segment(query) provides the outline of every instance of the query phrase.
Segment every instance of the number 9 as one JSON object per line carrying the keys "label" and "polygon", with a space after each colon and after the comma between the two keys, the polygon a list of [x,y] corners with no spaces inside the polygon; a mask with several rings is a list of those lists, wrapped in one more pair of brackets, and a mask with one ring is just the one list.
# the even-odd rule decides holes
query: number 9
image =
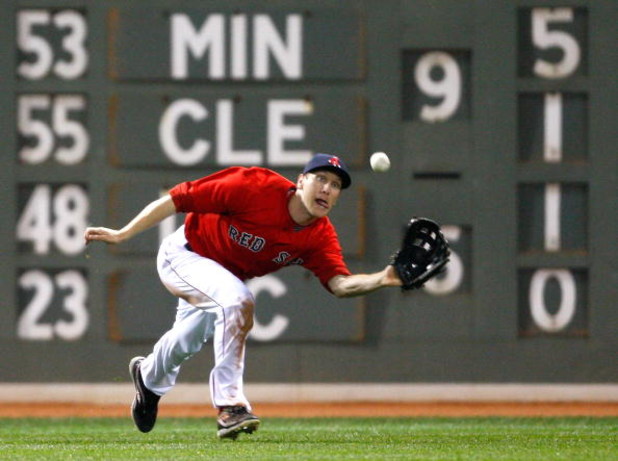
{"label": "number 9", "polygon": [[[420,113],[420,118],[424,121],[432,123],[445,121],[451,117],[457,110],[460,104],[461,96],[462,79],[460,69],[456,61],[450,54],[444,52],[434,51],[425,54],[419,59],[415,67],[415,81],[420,90],[430,97],[443,99],[436,105],[432,105],[426,104],[422,106]],[[437,79],[432,78],[432,71],[437,68],[442,71],[442,79]]]}

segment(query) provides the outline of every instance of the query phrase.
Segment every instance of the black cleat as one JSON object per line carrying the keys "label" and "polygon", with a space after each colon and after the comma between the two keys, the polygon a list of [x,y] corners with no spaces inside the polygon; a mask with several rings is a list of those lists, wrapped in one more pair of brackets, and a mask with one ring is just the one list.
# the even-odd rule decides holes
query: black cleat
{"label": "black cleat", "polygon": [[241,432],[250,434],[257,430],[260,423],[260,420],[243,406],[228,406],[226,407],[220,407],[217,420],[218,428],[217,436],[222,439],[225,438],[229,438],[235,440]]}
{"label": "black cleat", "polygon": [[141,376],[140,365],[144,358],[139,356],[133,358],[129,365],[130,374],[136,390],[136,394],[131,407],[133,420],[135,424],[140,431],[145,433],[151,431],[155,425],[160,397],[145,387]]}

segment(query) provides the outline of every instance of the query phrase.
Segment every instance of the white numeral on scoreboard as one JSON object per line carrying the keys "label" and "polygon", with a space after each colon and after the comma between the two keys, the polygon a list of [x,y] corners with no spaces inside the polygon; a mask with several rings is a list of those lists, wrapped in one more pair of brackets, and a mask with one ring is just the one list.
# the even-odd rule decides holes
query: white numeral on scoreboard
{"label": "white numeral on scoreboard", "polygon": [[[82,274],[75,270],[66,270],[53,276],[39,270],[30,270],[21,275],[18,282],[21,290],[34,292],[32,298],[21,313],[17,323],[17,336],[21,339],[27,340],[44,341],[50,340],[56,337],[67,341],[76,340],[82,337],[88,329],[89,315],[86,305],[88,294],[87,282]],[[60,315],[56,313],[56,317],[62,317],[54,321],[45,321],[44,317],[52,309],[55,292],[61,293],[62,298]]]}
{"label": "white numeral on scoreboard", "polygon": [[551,23],[570,23],[574,21],[573,8],[557,8],[553,9],[545,8],[535,8],[532,12],[532,39],[533,43],[537,48],[542,49],[559,48],[562,54],[562,59],[558,62],[554,63],[539,58],[534,65],[534,73],[540,77],[551,79],[565,78],[572,74],[580,64],[581,60],[581,51],[580,46],[575,38],[570,34],[563,31],[550,29]]}
{"label": "white numeral on scoreboard", "polygon": [[[450,54],[438,51],[433,51],[425,54],[420,58],[415,67],[415,80],[420,90],[428,96],[435,98],[442,99],[435,105],[423,105],[420,113],[420,117],[423,121],[430,122],[442,122],[453,116],[459,107],[462,93],[462,78],[461,71],[457,62]],[[437,78],[433,77],[436,69],[440,72],[442,78]]]}
{"label": "white numeral on scoreboard", "polygon": [[[539,269],[534,274],[530,282],[529,303],[532,317],[536,325],[540,328],[545,331],[554,333],[563,330],[571,321],[575,315],[576,309],[577,293],[575,279],[570,271],[563,269]],[[561,296],[561,301],[556,312],[552,314],[548,308],[547,308],[544,295],[549,280],[555,279],[559,285]]]}
{"label": "white numeral on scoreboard", "polygon": [[[83,124],[76,120],[71,119],[71,114],[82,113],[86,111],[86,99],[81,95],[60,95],[53,98],[48,95],[25,95],[18,98],[18,133],[25,138],[31,138],[36,141],[34,145],[25,145],[19,151],[19,158],[22,162],[30,164],[39,164],[52,157],[59,163],[65,165],[71,165],[79,163],[86,157],[89,146],[89,135]],[[51,126],[45,122],[36,118],[37,113],[51,111]],[[67,146],[55,146],[60,139],[68,139],[71,143]]]}
{"label": "white numeral on scoreboard", "polygon": [[545,187],[545,202],[544,213],[545,217],[544,221],[545,225],[544,242],[544,247],[547,252],[556,252],[561,250],[561,229],[560,225],[561,213],[561,185],[558,183],[548,183]]}
{"label": "white numeral on scoreboard", "polygon": [[[428,281],[422,288],[427,292],[433,295],[447,295],[452,293],[459,289],[462,284],[465,273],[464,263],[458,253],[451,249],[450,260],[446,267],[445,272],[441,275]],[[460,226],[445,225],[442,230],[444,235],[450,243],[458,242],[461,238],[462,230]]]}
{"label": "white numeral on scoreboard", "polygon": [[544,106],[544,144],[543,157],[546,162],[551,163],[558,163],[562,161],[563,125],[562,121],[563,115],[563,101],[562,94],[558,93],[549,93],[545,95]]}
{"label": "white numeral on scoreboard", "polygon": [[[22,10],[17,13],[17,43],[19,50],[33,59],[22,61],[17,68],[18,74],[26,79],[35,80],[43,79],[51,73],[63,79],[68,80],[79,78],[85,73],[88,63],[88,54],[85,44],[87,33],[87,25],[84,16],[77,11],[65,10],[52,14],[46,10]],[[64,33],[61,43],[61,49],[55,50],[49,41],[37,34],[38,29],[51,27],[55,30],[56,34]]]}
{"label": "white numeral on scoreboard", "polygon": [[72,184],[63,185],[54,194],[49,184],[39,184],[34,189],[18,221],[16,231],[18,241],[32,242],[34,254],[49,254],[52,241],[59,250],[68,255],[74,255],[80,253],[84,247],[83,234],[87,224],[89,209],[89,200],[85,191],[81,186]]}

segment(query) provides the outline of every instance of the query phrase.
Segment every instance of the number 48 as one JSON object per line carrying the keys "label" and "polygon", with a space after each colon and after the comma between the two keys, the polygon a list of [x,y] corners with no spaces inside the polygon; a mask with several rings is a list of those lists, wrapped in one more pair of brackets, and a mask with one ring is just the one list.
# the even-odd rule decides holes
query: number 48
{"label": "number 48", "polygon": [[19,241],[32,242],[34,253],[39,254],[48,254],[52,241],[64,254],[75,255],[84,249],[83,235],[86,227],[89,210],[89,201],[86,193],[81,186],[73,184],[62,185],[53,195],[51,186],[47,184],[39,184],[34,189],[17,223],[16,234]]}

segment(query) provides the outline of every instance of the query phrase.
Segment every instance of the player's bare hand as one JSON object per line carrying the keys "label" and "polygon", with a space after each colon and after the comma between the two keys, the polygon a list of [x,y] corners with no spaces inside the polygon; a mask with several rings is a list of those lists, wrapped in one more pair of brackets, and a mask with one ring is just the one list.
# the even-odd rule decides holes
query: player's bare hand
{"label": "player's bare hand", "polygon": [[93,241],[101,241],[107,243],[112,243],[112,244],[121,242],[123,240],[121,234],[118,230],[102,227],[89,227],[85,229],[84,238],[87,244]]}

